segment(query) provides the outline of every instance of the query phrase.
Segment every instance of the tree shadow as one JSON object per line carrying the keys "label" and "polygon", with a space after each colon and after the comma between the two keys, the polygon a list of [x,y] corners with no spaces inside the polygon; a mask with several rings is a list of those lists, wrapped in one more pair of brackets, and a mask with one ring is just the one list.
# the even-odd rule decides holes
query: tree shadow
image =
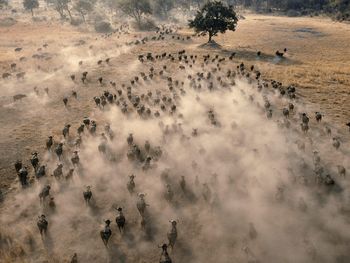
{"label": "tree shadow", "polygon": [[[197,47],[199,48],[206,49],[209,51],[215,51],[220,54],[228,57],[232,56],[232,60],[240,60],[244,59],[244,60],[260,62],[269,63],[273,64],[286,66],[291,65],[299,65],[303,64],[301,61],[292,59],[285,56],[281,57],[274,54],[270,54],[262,52],[258,55],[258,51],[254,51],[246,49],[240,48],[234,50],[224,48],[224,47],[214,41],[213,41],[202,44]],[[231,55],[234,54],[234,56]]]}
{"label": "tree shadow", "polygon": [[278,56],[274,54],[269,54],[262,52],[258,57],[257,51],[247,50],[248,49],[244,49],[240,50],[236,50],[238,51],[230,50],[222,50],[221,52],[225,54],[232,54],[233,52],[237,52],[234,58],[239,59],[244,59],[244,60],[260,62],[275,64],[286,66],[291,65],[301,65],[302,63],[301,61],[292,59],[284,56],[282,57]]}
{"label": "tree shadow", "polygon": [[232,53],[236,53],[234,57],[236,59],[244,59],[244,60],[260,62],[276,64],[285,66],[290,65],[301,65],[302,63],[301,61],[292,59],[288,57],[285,56],[281,57],[274,54],[270,54],[262,52],[258,57],[257,51],[255,51],[244,49],[232,50],[222,49],[220,52],[227,55],[231,55]]}
{"label": "tree shadow", "polygon": [[213,50],[211,49],[218,50],[222,49],[222,46],[213,40],[209,41],[198,46],[198,48],[206,49]]}

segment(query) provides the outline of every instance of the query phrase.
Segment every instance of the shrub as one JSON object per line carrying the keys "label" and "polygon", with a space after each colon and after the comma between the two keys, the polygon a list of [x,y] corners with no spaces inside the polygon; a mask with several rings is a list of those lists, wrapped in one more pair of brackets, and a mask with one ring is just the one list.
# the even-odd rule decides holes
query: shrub
{"label": "shrub", "polygon": [[100,33],[104,33],[111,32],[112,30],[111,24],[109,22],[105,21],[98,21],[100,22],[95,22],[95,23],[94,27],[96,32]]}

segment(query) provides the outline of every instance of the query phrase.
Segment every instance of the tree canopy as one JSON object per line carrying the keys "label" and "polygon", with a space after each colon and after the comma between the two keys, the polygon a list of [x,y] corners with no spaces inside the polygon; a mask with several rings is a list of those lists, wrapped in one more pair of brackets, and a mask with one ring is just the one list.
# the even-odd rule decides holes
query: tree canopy
{"label": "tree canopy", "polygon": [[235,31],[237,24],[238,20],[237,16],[235,12],[231,6],[224,5],[221,1],[210,1],[205,4],[197,14],[194,19],[189,21],[190,28],[194,28],[197,33],[209,33],[209,43],[212,39],[212,37],[217,35],[217,33],[224,33],[228,30]]}
{"label": "tree canopy", "polygon": [[49,3],[52,4],[55,10],[59,13],[61,18],[65,18],[65,12],[66,10],[71,18],[72,19],[71,13],[70,12],[69,5],[71,1],[72,0],[45,0]]}
{"label": "tree canopy", "polygon": [[152,12],[151,5],[149,1],[147,0],[121,0],[119,3],[119,7],[123,13],[124,12],[126,15],[130,16],[135,19],[138,24],[142,23],[141,22],[142,17],[147,14],[151,14]]}
{"label": "tree canopy", "polygon": [[6,0],[0,0],[0,9],[8,5],[8,1]]}
{"label": "tree canopy", "polygon": [[85,15],[86,15],[91,12],[92,12],[95,4],[95,1],[91,0],[79,0],[75,3],[74,8],[74,9],[80,13],[85,23]]}
{"label": "tree canopy", "polygon": [[38,0],[24,0],[23,3],[23,5],[26,10],[30,10],[32,14],[32,16],[34,15],[33,10],[34,9],[39,7],[39,4]]}
{"label": "tree canopy", "polygon": [[162,18],[167,18],[168,15],[170,10],[174,8],[175,4],[175,1],[173,0],[153,0],[153,5],[154,15],[156,15]]}

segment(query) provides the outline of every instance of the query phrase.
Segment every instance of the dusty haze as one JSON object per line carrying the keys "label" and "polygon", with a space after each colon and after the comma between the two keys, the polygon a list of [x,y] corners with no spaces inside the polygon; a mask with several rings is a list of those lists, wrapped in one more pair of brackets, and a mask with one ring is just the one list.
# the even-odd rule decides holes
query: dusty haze
{"label": "dusty haze", "polygon": [[[1,79],[1,189],[6,196],[1,204],[0,231],[0,262],[68,262],[75,252],[78,256],[78,262],[158,262],[161,250],[157,246],[166,243],[171,220],[177,220],[178,239],[173,250],[168,249],[173,262],[346,262],[350,261],[349,178],[339,176],[337,166],[342,165],[349,171],[348,131],[343,123],[349,118],[349,109],[344,102],[349,95],[347,70],[349,27],[324,20],[247,15],[235,32],[219,36],[216,40],[222,45],[221,49],[205,49],[199,47],[207,38],[197,37],[182,41],[174,40],[168,35],[164,41],[150,41],[143,45],[126,45],[145,36],[152,37],[156,32],[136,32],[131,29],[126,34],[107,36],[53,22],[29,22],[24,19],[11,27],[0,27],[1,72],[11,72],[10,63],[17,62],[17,68],[11,74],[26,71],[25,80],[17,80],[14,76],[7,80]],[[121,89],[125,98],[130,81],[137,74],[141,79],[132,89],[133,94],[142,95],[151,90],[154,98],[157,90],[176,101],[177,109],[174,114],[160,112],[161,116],[143,119],[134,111],[127,115],[123,114],[118,106],[109,104],[102,110],[94,105],[93,97],[102,95],[105,90],[115,93]],[[46,136],[53,135],[55,142],[64,142],[63,170],[65,175],[72,166],[70,159],[75,148],[73,144],[78,128],[85,116],[97,122],[97,136],[92,136],[86,130],[79,150],[80,164],[75,170],[72,181],[57,180],[50,175],[59,162],[54,152],[46,152],[45,145]],[[292,101],[296,107],[289,117],[290,128],[286,128],[282,110],[291,101],[270,87],[258,91],[256,81],[248,81],[244,76],[226,77],[227,70],[235,71],[241,60],[249,68],[253,63],[265,78],[273,78],[287,85],[297,84],[297,99]],[[28,159],[32,151],[38,151],[40,163],[47,165],[47,176],[39,180],[33,179],[29,188],[21,189],[13,165],[18,158],[28,165],[30,176],[35,175]],[[135,143],[144,151],[145,140],[149,141],[152,149],[160,145],[163,155],[158,161],[151,160],[151,168],[145,172],[140,164],[129,161],[127,157],[128,146],[126,139],[131,132]],[[187,75],[194,77],[199,72],[206,74],[216,68],[217,61],[201,67],[205,54],[227,59],[220,64],[221,70],[212,74],[215,78],[221,76],[227,87],[214,80],[215,89],[209,92],[206,80],[201,80],[202,90],[192,88]],[[182,62],[165,59],[141,63],[137,56],[152,51],[154,55],[166,52],[176,56],[183,48],[188,55],[198,55],[196,63],[191,67]],[[317,150],[326,173],[336,181],[332,186],[317,183],[313,155]],[[145,193],[148,206],[146,230],[140,228],[141,217],[136,207],[137,193]],[[109,153],[106,157],[97,150],[107,122],[115,134],[114,140],[107,140]],[[44,185],[49,184],[57,207],[53,212],[47,203],[40,204],[38,195]],[[113,233],[106,249],[99,235],[106,219],[110,219]],[[127,221],[124,235],[119,234],[115,221],[117,206],[122,207]],[[302,27],[313,27],[325,35],[299,38],[292,31]],[[44,213],[49,221],[48,234],[42,238],[36,225],[37,217]],[[299,113],[307,112],[310,118],[310,130],[306,135],[301,131]],[[157,74],[166,65],[163,76],[156,74],[152,80],[142,81],[140,72],[149,73],[152,66]],[[86,205],[82,194],[87,185],[92,186],[93,198],[91,205]],[[274,50],[290,48],[282,62],[274,59]],[[126,186],[131,174],[135,175],[136,190],[132,196]],[[169,203],[164,197],[167,183],[171,186],[175,197]],[[264,104],[267,98],[273,109],[273,119],[267,119]],[[169,92],[166,76],[181,83]],[[62,130],[67,123],[72,125],[69,138],[63,139]],[[191,32],[182,25],[174,35],[191,36]],[[219,125],[213,126],[208,117],[208,110],[213,110]],[[325,116],[320,124],[315,121],[313,114],[320,110]],[[342,144],[337,151],[332,145],[332,138],[339,136]],[[12,96],[19,93],[28,95],[21,101],[13,102]],[[328,54],[316,58],[315,43],[320,44],[319,49]],[[82,84],[80,78],[83,71],[89,71],[87,84]],[[186,192],[180,188],[181,175],[186,179]],[[97,65],[97,61],[110,58],[110,64]],[[206,183],[211,191],[206,201],[204,197],[206,187]],[[325,126],[332,128],[332,136],[325,134]],[[44,59],[31,58],[33,54],[44,54]],[[18,45],[24,48],[19,54],[13,51]],[[68,96],[68,107],[64,107],[62,98]],[[231,62],[228,58],[233,51],[238,53]],[[264,53],[259,60],[255,54],[259,49]],[[340,82],[326,85],[331,77]],[[71,96],[72,90],[77,92],[77,100]],[[116,89],[110,85],[109,81],[116,81]],[[298,148],[301,143],[305,143],[305,151]],[[74,73],[77,79],[73,82],[69,77]],[[102,86],[96,79],[103,76]],[[338,87],[330,93],[327,87]],[[199,135],[193,136],[193,129],[197,129]],[[23,55],[27,61],[18,62]],[[78,44],[83,39],[87,44]],[[32,89],[36,86],[39,94]]]}

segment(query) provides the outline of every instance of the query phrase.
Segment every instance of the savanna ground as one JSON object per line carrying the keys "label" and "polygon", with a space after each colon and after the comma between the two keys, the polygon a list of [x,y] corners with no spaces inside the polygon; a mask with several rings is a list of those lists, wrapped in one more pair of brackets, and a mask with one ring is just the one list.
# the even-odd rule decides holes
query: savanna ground
{"label": "savanna ground", "polygon": [[[294,84],[299,87],[298,92],[308,101],[314,104],[316,108],[341,127],[350,119],[350,107],[348,107],[350,79],[350,25],[334,22],[328,19],[306,18],[292,18],[249,14],[245,19],[240,21],[236,32],[229,32],[214,39],[222,46],[222,50],[211,50],[215,53],[227,52],[238,52],[234,61],[257,65],[266,78],[271,78],[286,84]],[[93,55],[97,57],[110,53],[107,48],[123,42],[119,40],[101,38],[101,34],[80,31],[73,27],[53,22],[21,22],[9,27],[0,27],[0,60],[2,72],[7,72],[11,63],[19,59],[19,55],[14,52],[14,48],[18,46],[24,47],[20,56],[29,56],[44,43],[49,43],[49,50],[54,53],[61,49],[69,48],[74,42],[83,39],[87,40],[88,45],[93,44],[97,51]],[[13,163],[19,156],[27,156],[33,146],[37,147],[42,143],[47,131],[54,130],[55,120],[63,116],[58,111],[65,110],[61,106],[61,97],[57,97],[57,101],[49,102],[56,105],[56,110],[45,116],[38,115],[32,116],[24,116],[19,108],[1,107],[1,171],[2,179],[1,184],[3,189],[10,187],[12,180],[16,178],[13,172]],[[207,50],[202,50],[197,47],[206,41],[206,37],[184,44],[179,41],[172,41],[148,44],[144,46],[131,48],[119,57],[118,61],[135,60],[136,54],[163,50],[178,50],[185,48],[199,54],[206,54]],[[61,122],[73,121],[78,116],[87,115],[93,105],[89,103],[83,107],[76,107],[69,116],[65,115]],[[275,59],[274,52],[288,48],[286,59],[279,63]],[[18,93],[10,90],[2,90],[2,101]],[[58,83],[49,90],[60,92],[63,83]],[[83,53],[76,57],[74,62],[85,59]],[[45,81],[37,79],[38,86],[47,86]],[[67,86],[72,87],[67,74],[65,82]],[[257,50],[263,54],[259,60],[256,55]],[[183,34],[191,34],[190,30],[183,30]],[[133,35],[142,35],[146,33],[132,33],[131,40]],[[32,86],[25,88],[32,91]],[[48,122],[43,121],[44,116]]]}
{"label": "savanna ground", "polygon": [[[28,73],[25,80],[4,85],[7,80],[0,80],[1,93],[0,104],[0,160],[1,188],[3,192],[18,188],[17,176],[13,167],[14,162],[18,159],[27,161],[34,150],[44,153],[45,147],[45,140],[49,134],[59,138],[64,124],[69,123],[76,128],[84,116],[92,116],[97,119],[103,118],[95,108],[92,98],[105,90],[96,81],[100,75],[109,80],[114,80],[117,84],[126,83],[136,73],[139,66],[138,55],[147,53],[176,52],[183,49],[199,56],[210,53],[224,55],[236,52],[233,67],[242,62],[248,65],[255,65],[262,73],[263,77],[277,80],[286,85],[292,84],[296,85],[298,94],[313,111],[321,111],[325,116],[326,121],[339,128],[339,133],[347,136],[347,129],[345,125],[350,119],[350,108],[347,103],[350,97],[350,25],[332,22],[328,19],[304,18],[292,18],[247,14],[245,19],[240,21],[236,32],[229,32],[214,39],[221,45],[220,49],[204,49],[198,47],[207,41],[207,37],[195,38],[189,41],[168,40],[164,41],[153,41],[137,46],[123,46],[125,42],[154,34],[145,32],[133,32],[123,35],[119,39],[115,36],[109,37],[53,21],[47,22],[29,22],[25,19],[21,19],[14,25],[0,27],[0,72],[11,72],[10,64],[16,61],[17,67]],[[83,87],[72,82],[69,76],[73,72],[78,72],[89,70],[89,77],[92,81]],[[70,99],[68,109],[63,106],[62,98],[71,94],[72,90],[78,91],[78,100]],[[277,60],[274,52],[288,48],[285,59]],[[12,103],[12,96],[19,93],[27,94],[28,98]],[[97,66],[96,61],[111,57],[110,66]],[[37,60],[31,57],[36,53],[44,54],[47,60]],[[192,35],[191,31],[184,27],[178,32],[183,35]],[[35,85],[41,93],[37,97],[33,90]],[[24,48],[20,53],[13,51],[17,46]],[[48,97],[43,91],[46,87],[50,88]],[[83,69],[77,65],[80,60],[84,61]],[[19,57],[27,57],[26,61],[19,62]],[[256,56],[257,51],[263,52],[260,58]],[[42,47],[45,43],[49,44],[47,48]],[[86,44],[79,43],[82,39]]]}
{"label": "savanna ground", "polygon": [[[248,14],[245,19],[240,21],[236,32],[228,32],[224,35],[220,34],[214,39],[222,46],[222,50],[210,50],[214,53],[237,52],[234,61],[255,65],[262,71],[264,77],[274,79],[288,85],[297,84],[299,94],[307,101],[315,105],[315,109],[325,114],[328,119],[335,122],[343,129],[350,118],[350,108],[347,103],[350,96],[350,28],[349,24],[334,22],[325,18],[293,18]],[[21,21],[11,27],[0,27],[0,63],[2,72],[7,72],[12,62],[17,60],[22,56],[30,56],[45,43],[49,44],[49,52],[57,56],[63,49],[63,56],[71,62],[70,66],[80,60],[87,60],[83,51],[76,47],[72,49],[77,53],[75,58],[69,57],[69,49],[82,39],[87,42],[86,46],[93,45],[93,51],[88,54],[90,61],[94,57],[102,57],[107,54],[113,57],[113,52],[108,49],[147,33],[133,33],[123,39],[105,39],[99,34],[54,22],[29,22]],[[27,116],[17,107],[1,107],[1,161],[0,166],[2,178],[1,184],[3,189],[9,188],[12,182],[16,177],[13,173],[13,161],[20,157],[27,156],[33,147],[40,147],[47,132],[57,130],[54,123],[60,123],[57,118],[61,118],[61,122],[71,122],[82,116],[88,115],[94,105],[88,103],[82,107],[76,107],[62,118],[61,97],[59,95],[56,100],[49,102],[55,106],[55,110],[48,112],[34,111],[33,116]],[[135,61],[136,56],[141,53],[186,49],[201,55],[209,51],[197,47],[206,41],[206,36],[184,44],[179,41],[171,41],[147,44],[146,46],[128,48],[117,58],[115,63],[118,68],[118,75],[125,61]],[[63,90],[74,88],[67,74],[64,81],[66,88],[63,83],[56,83],[49,91],[64,94]],[[12,95],[23,92],[19,90],[2,90],[2,101],[12,100]],[[288,48],[285,60],[277,61],[274,52]],[[94,90],[79,90],[82,101],[93,94]],[[43,79],[34,79],[38,87],[44,87],[48,86]],[[18,46],[23,47],[23,51],[19,54],[13,51]],[[193,33],[184,28],[181,32],[187,36]],[[117,80],[127,79],[127,75],[121,74]],[[262,56],[257,59],[256,52],[261,50]],[[24,88],[32,92],[33,85]],[[52,76],[47,76],[49,81]]]}

